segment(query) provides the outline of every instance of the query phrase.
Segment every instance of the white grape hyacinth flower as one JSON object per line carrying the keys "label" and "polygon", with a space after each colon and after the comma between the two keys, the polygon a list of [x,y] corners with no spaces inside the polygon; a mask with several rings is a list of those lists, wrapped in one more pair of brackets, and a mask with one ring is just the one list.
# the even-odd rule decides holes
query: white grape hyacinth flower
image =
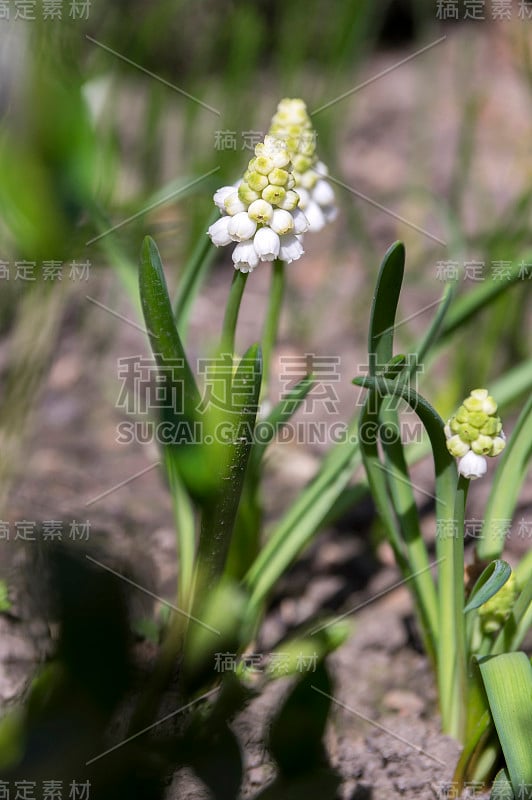
{"label": "white grape hyacinth flower", "polygon": [[502,422],[497,414],[497,404],[486,389],[474,389],[463,402],[456,413],[448,421],[444,427],[447,449],[452,456],[459,459],[457,472],[467,479],[474,480],[484,476],[487,471],[487,463],[486,456],[494,457],[500,454],[505,447],[506,439],[502,426]]}
{"label": "white grape hyacinth flower", "polygon": [[235,185],[222,187],[215,192],[213,200],[223,216],[210,226],[207,232],[215,246],[225,246],[233,242],[237,243],[231,256],[236,270],[246,273],[252,272],[262,261],[272,261],[277,258],[288,263],[300,258],[304,251],[299,237],[309,229],[309,222],[300,207],[300,196],[294,189],[295,181],[290,154],[284,142],[272,136],[266,136],[264,141],[255,147],[255,157],[251,159],[242,180]]}
{"label": "white grape hyacinth flower", "polygon": [[474,480],[484,476],[487,471],[487,462],[486,458],[473,452],[473,450],[469,450],[458,462],[458,470],[460,474],[469,479]]}
{"label": "white grape hyacinth flower", "polygon": [[299,206],[308,220],[308,231],[313,232],[320,231],[328,222],[332,222],[337,215],[334,192],[328,180],[328,171],[326,165],[318,159],[316,148],[316,135],[304,101],[300,99],[284,98],[278,105],[277,111],[272,120],[270,133],[285,142],[293,162],[293,173],[295,181],[295,189],[300,196]]}

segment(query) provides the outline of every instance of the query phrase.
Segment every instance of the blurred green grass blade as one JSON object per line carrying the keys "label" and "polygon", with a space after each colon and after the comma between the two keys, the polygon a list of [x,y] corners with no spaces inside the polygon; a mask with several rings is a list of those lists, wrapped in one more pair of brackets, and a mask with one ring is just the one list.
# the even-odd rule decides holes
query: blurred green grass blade
{"label": "blurred green grass blade", "polygon": [[196,527],[193,502],[186,490],[180,475],[178,462],[171,447],[164,447],[165,465],[171,494],[175,528],[177,533],[178,549],[178,606],[183,609],[188,608],[193,581],[196,540]]}
{"label": "blurred green grass blade", "polygon": [[315,384],[314,376],[308,375],[300,381],[277,403],[268,416],[257,424],[257,430],[250,460],[250,468],[257,469],[260,464],[268,446],[272,441],[277,433],[292,417],[296,413]]}
{"label": "blurred green grass blade", "polygon": [[438,342],[444,321],[456,293],[456,283],[448,283],[445,289],[441,299],[436,313],[429,327],[422,340],[416,355],[413,365],[422,364],[427,354],[435,343]]}
{"label": "blurred green grass blade", "polygon": [[505,409],[513,404],[523,395],[532,392],[532,359],[527,359],[517,366],[505,373],[505,375],[491,383],[491,394],[498,399],[499,410]]}
{"label": "blurred green grass blade", "polygon": [[502,560],[495,560],[486,567],[476,582],[471,594],[470,599],[464,609],[464,613],[478,608],[485,603],[498,592],[500,588],[504,585],[511,575],[511,568],[509,564]]}
{"label": "blurred green grass blade", "polygon": [[285,516],[277,523],[264,547],[246,575],[246,582],[253,592],[252,599],[255,605],[261,604],[277,580],[307,544],[327,514],[361,462],[357,439],[357,420],[353,419],[348,427],[344,441],[330,451],[317,475],[292,505]]}
{"label": "blurred green grass blade", "polygon": [[[222,462],[219,466],[218,489],[204,510],[202,521],[198,554],[203,581],[222,574],[244,485],[245,476],[252,447],[262,376],[262,358],[260,344],[254,344],[243,356],[235,373],[232,384],[231,410],[226,419],[231,428],[231,440],[217,451],[222,457]],[[247,391],[242,391],[242,387],[248,387]]]}
{"label": "blurred green grass blade", "polygon": [[497,558],[503,550],[505,538],[505,526],[497,525],[501,520],[511,522],[520,490],[527,473],[527,466],[532,454],[532,394],[521,413],[513,431],[500,458],[493,482],[484,518],[483,535],[477,545],[477,555],[482,560]]}
{"label": "blurred green grass blade", "polygon": [[519,797],[525,786],[532,786],[532,666],[527,655],[521,652],[488,657],[480,660],[479,664],[493,719],[500,741],[515,796]]}
{"label": "blurred green grass blade", "polygon": [[400,294],[405,264],[405,248],[401,242],[396,242],[389,249],[385,255],[381,265],[372,303],[369,332],[368,347],[370,358],[370,374],[375,375],[376,366],[382,368],[393,358],[393,344],[395,317]]}
{"label": "blurred green grass blade", "polygon": [[205,279],[216,254],[216,249],[206,232],[208,227],[219,218],[219,214],[216,210],[211,215],[205,227],[205,234],[200,237],[194,249],[186,263],[179,280],[179,290],[174,305],[174,315],[181,337],[185,340],[192,305]]}

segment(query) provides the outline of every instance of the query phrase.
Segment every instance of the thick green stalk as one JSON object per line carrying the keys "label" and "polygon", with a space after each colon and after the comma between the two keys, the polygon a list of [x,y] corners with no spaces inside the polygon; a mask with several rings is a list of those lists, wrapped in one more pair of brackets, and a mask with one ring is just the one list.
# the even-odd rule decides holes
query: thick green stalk
{"label": "thick green stalk", "polygon": [[[452,580],[445,584],[442,575],[439,586],[440,620],[446,617],[447,611],[446,606],[451,606],[453,619],[454,633],[453,642],[455,669],[455,681],[452,691],[452,714],[449,732],[463,742],[466,724],[465,710],[467,705],[467,662],[464,608],[464,543],[465,509],[469,484],[469,480],[460,475],[456,489],[456,497],[454,509],[454,534],[451,540],[451,544],[446,553],[446,557],[452,561]],[[449,657],[448,643],[441,639],[439,643],[439,658],[440,670]]]}
{"label": "thick green stalk", "polygon": [[426,546],[421,531],[418,512],[402,443],[399,437],[399,416],[395,410],[383,408],[380,416],[383,434],[390,430],[393,438],[382,435],[382,444],[386,459],[388,482],[395,512],[401,529],[401,537],[404,544],[404,551],[409,568],[404,577],[408,578],[414,592],[420,616],[424,641],[428,656],[434,662],[436,657],[435,652],[438,635],[438,603],[435,583],[431,573],[431,566]]}
{"label": "thick green stalk", "polygon": [[235,348],[235,334],[241,302],[249,273],[243,273],[238,269],[234,275],[229,294],[224,317],[220,348],[221,354],[229,354],[232,358]]}
{"label": "thick green stalk", "polygon": [[263,364],[263,384],[261,394],[263,398],[267,395],[268,387],[270,379],[270,372],[271,356],[278,334],[279,323],[285,287],[285,263],[277,258],[272,265],[272,278],[262,340]]}

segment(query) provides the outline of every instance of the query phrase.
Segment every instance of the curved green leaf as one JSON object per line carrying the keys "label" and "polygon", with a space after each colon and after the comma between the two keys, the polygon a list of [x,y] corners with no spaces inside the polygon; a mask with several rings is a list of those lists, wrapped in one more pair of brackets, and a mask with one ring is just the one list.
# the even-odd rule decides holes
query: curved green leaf
{"label": "curved green leaf", "polygon": [[476,582],[471,594],[470,599],[464,610],[465,613],[478,608],[494,596],[510,577],[512,571],[510,565],[506,562],[502,560],[495,560],[486,567]]}
{"label": "curved green leaf", "polygon": [[401,289],[405,265],[405,248],[403,242],[396,242],[389,249],[385,255],[380,270],[372,302],[369,331],[368,350],[370,357],[370,374],[374,375],[377,369],[381,369],[393,358],[393,344],[395,317]]}

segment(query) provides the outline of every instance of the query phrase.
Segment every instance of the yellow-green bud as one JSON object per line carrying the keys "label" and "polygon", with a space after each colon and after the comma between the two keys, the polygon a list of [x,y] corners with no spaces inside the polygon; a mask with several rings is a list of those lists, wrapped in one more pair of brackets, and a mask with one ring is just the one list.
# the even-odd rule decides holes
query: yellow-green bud
{"label": "yellow-green bud", "polygon": [[509,616],[515,603],[518,593],[518,589],[513,571],[506,582],[493,597],[492,597],[478,609],[478,613],[480,620],[482,629],[484,633],[495,633],[499,631]]}
{"label": "yellow-green bud", "polygon": [[486,421],[479,430],[481,434],[489,436],[493,436],[497,434],[501,429],[502,425],[498,419],[494,417],[488,417]]}
{"label": "yellow-green bud", "polygon": [[238,196],[241,201],[245,204],[249,204],[260,198],[260,193],[253,190],[246,182],[242,182],[238,189]]}
{"label": "yellow-green bud", "polygon": [[249,172],[244,176],[245,180],[252,190],[258,193],[262,192],[268,184],[268,177],[257,172]]}
{"label": "yellow-green bud", "polygon": [[468,422],[475,427],[479,429],[484,425],[488,418],[488,416],[484,412],[478,411],[480,412],[472,412],[469,414],[469,418]]}
{"label": "yellow-green bud", "polygon": [[269,185],[262,191],[262,198],[273,205],[281,205],[286,196],[287,192],[282,186],[277,186]]}
{"label": "yellow-green bud", "polygon": [[254,159],[254,164],[253,169],[257,172],[266,176],[271,172],[274,167],[273,161],[270,157],[264,156],[259,156]]}
{"label": "yellow-green bud", "polygon": [[476,453],[480,455],[490,455],[493,447],[493,441],[491,437],[483,435],[479,435],[471,444],[471,449]]}
{"label": "yellow-green bud", "polygon": [[469,449],[469,445],[467,443],[463,442],[460,436],[456,435],[447,440],[447,447],[452,456],[456,458],[461,458],[467,453]]}
{"label": "yellow-green bud", "polygon": [[274,168],[268,175],[268,182],[273,185],[278,186],[285,186],[288,180],[289,174],[286,170],[278,168]]}

